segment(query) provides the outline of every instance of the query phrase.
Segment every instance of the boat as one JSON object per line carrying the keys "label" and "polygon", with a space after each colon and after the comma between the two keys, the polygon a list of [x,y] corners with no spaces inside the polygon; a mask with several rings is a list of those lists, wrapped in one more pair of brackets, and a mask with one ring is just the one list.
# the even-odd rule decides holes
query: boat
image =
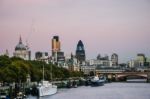
{"label": "boat", "polygon": [[49,95],[53,95],[53,94],[57,93],[57,86],[52,84],[51,82],[44,80],[44,66],[43,69],[43,81],[42,79],[41,84],[40,82],[37,88],[38,90],[38,96],[40,97]]}
{"label": "boat", "polygon": [[105,79],[102,78],[97,76],[94,76],[91,80],[91,86],[103,86],[105,82]]}
{"label": "boat", "polygon": [[66,87],[69,88],[77,88],[78,86],[77,81],[69,79],[67,82],[67,83]]}
{"label": "boat", "polygon": [[43,96],[52,95],[56,93],[57,91],[57,87],[58,86],[54,85],[48,81],[43,81],[39,84],[38,88],[38,92],[40,97]]}
{"label": "boat", "polygon": [[5,92],[1,92],[0,95],[0,99],[7,99],[7,94]]}
{"label": "boat", "polygon": [[73,88],[77,88],[78,86],[76,81],[74,80],[72,83]]}
{"label": "boat", "polygon": [[87,78],[89,79],[86,79],[85,84],[85,86],[87,86],[91,85],[91,79]]}
{"label": "boat", "polygon": [[16,98],[13,99],[28,99],[26,95],[22,92],[18,92]]}

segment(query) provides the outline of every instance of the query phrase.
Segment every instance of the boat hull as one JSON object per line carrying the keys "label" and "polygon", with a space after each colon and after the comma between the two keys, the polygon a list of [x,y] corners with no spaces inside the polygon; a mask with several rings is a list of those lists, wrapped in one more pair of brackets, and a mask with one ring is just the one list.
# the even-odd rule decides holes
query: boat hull
{"label": "boat hull", "polygon": [[47,87],[44,86],[38,87],[39,96],[42,97],[43,96],[52,95],[56,93],[57,91],[57,86],[53,85],[51,86],[45,86]]}
{"label": "boat hull", "polygon": [[104,82],[98,81],[91,81],[91,86],[103,86],[104,84]]}

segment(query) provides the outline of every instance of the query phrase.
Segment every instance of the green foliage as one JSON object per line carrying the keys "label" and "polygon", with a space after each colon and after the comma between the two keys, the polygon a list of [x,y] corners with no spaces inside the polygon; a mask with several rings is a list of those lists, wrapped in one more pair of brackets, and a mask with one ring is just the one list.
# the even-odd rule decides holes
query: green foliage
{"label": "green foliage", "polygon": [[0,56],[0,67],[9,66],[7,65],[11,64],[11,61],[8,56],[4,55],[2,56]]}
{"label": "green foliage", "polygon": [[79,77],[84,75],[80,72],[71,72],[68,70],[64,68],[59,67],[50,63],[48,64],[44,63],[46,62],[38,61],[26,61],[20,58],[14,57],[10,58],[6,56],[0,56],[0,73],[1,77],[0,78],[0,83],[1,81],[6,82],[25,82],[26,80],[27,75],[30,74],[31,78],[31,81],[41,81],[43,78],[42,73],[43,75],[43,66],[44,68],[44,79],[47,80],[51,80],[51,74],[53,79],[63,79],[71,77]]}

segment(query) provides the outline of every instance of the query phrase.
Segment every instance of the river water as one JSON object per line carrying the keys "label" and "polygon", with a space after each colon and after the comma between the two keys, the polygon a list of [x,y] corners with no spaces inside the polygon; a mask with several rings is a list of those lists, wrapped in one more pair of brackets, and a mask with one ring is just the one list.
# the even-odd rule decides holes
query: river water
{"label": "river water", "polygon": [[55,95],[42,97],[39,98],[35,97],[31,97],[30,95],[29,99],[150,99],[150,83],[142,83],[144,82],[137,83],[133,82],[131,83],[127,82],[129,83],[108,83],[103,86],[94,87],[88,86],[82,86],[77,88],[65,89],[59,89],[57,93]]}

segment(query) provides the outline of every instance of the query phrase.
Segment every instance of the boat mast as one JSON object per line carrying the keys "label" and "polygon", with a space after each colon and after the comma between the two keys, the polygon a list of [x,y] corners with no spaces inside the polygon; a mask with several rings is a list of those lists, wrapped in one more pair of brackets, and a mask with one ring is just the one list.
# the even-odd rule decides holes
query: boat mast
{"label": "boat mast", "polygon": [[52,81],[52,64],[51,66],[51,83]]}
{"label": "boat mast", "polygon": [[43,82],[44,80],[44,64],[43,66]]}

